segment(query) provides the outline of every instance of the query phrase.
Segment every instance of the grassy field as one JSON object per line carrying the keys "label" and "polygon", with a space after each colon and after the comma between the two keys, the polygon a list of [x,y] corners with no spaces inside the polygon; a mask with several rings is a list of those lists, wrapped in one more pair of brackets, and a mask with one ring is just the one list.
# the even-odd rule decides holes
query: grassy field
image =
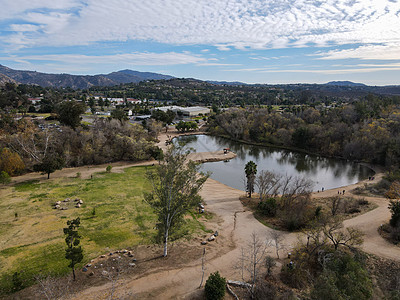
{"label": "grassy field", "polygon": [[[91,179],[71,178],[51,179],[45,182],[29,181],[0,189],[0,294],[9,292],[12,287],[12,275],[17,271],[28,286],[33,282],[32,278],[36,274],[49,274],[60,275],[69,272],[68,261],[64,258],[65,252],[65,245],[62,228],[66,226],[66,221],[79,216],[81,220],[80,232],[83,238],[81,242],[84,250],[84,262],[112,250],[127,248],[140,244],[154,243],[156,234],[155,226],[156,218],[147,204],[143,200],[143,191],[150,189],[145,177],[146,167],[133,167],[125,169],[124,173],[98,173]],[[190,214],[186,221],[186,225],[179,234],[184,235],[207,230],[196,218],[196,214]],[[67,198],[80,198],[84,202],[82,208],[75,208],[73,201],[63,204],[68,210],[56,210],[51,207],[57,201],[61,201]]]}

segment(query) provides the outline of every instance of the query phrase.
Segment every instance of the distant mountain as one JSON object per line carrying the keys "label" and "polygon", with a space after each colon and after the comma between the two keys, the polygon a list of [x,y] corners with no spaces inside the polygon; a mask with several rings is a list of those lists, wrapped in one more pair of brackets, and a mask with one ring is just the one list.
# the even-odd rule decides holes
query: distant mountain
{"label": "distant mountain", "polygon": [[[18,83],[39,85],[45,87],[69,87],[75,89],[82,89],[89,88],[93,86],[111,86],[123,83],[135,83],[146,80],[170,79],[175,77],[155,73],[134,71],[132,70],[122,70],[117,72],[113,72],[109,74],[89,75],[52,74],[32,71],[15,70],[2,65],[0,65],[0,74]],[[0,76],[0,82],[2,80]]]}
{"label": "distant mountain", "polygon": [[325,84],[327,85],[344,86],[349,86],[347,87],[356,86],[367,86],[364,84],[360,83],[356,83],[349,81],[332,81]]}
{"label": "distant mountain", "polygon": [[0,86],[6,85],[5,84],[10,82],[11,83],[15,83],[15,80],[14,80],[3,74],[0,74]]}
{"label": "distant mountain", "polygon": [[209,83],[217,85],[227,85],[238,86],[247,85],[246,83],[234,81],[235,82],[221,81],[206,81]]}

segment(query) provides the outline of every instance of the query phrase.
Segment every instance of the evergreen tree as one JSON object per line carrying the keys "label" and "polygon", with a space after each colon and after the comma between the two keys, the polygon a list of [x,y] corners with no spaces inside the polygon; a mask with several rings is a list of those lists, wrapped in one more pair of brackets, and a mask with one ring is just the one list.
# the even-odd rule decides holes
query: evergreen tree
{"label": "evergreen tree", "polygon": [[81,237],[78,232],[78,229],[80,225],[80,219],[79,217],[73,220],[68,220],[67,223],[68,227],[63,229],[65,237],[65,241],[67,245],[66,251],[65,258],[71,261],[68,267],[72,268],[73,275],[73,279],[76,280],[75,271],[75,265],[82,261],[83,257],[83,250],[80,245],[79,246]]}

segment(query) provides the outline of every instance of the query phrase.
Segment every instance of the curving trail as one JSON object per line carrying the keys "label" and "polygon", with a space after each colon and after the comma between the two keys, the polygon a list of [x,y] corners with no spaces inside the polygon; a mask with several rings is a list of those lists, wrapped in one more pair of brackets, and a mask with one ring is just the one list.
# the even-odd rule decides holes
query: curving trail
{"label": "curving trail", "polygon": [[[238,260],[242,247],[248,244],[253,232],[265,240],[273,230],[261,224],[255,219],[250,211],[246,211],[238,199],[244,192],[227,186],[209,178],[202,189],[201,194],[206,203],[206,209],[217,215],[207,227],[219,231],[219,237],[210,245],[202,246],[196,241],[201,252],[203,247],[207,248],[205,279],[212,272],[219,271],[224,277],[235,280],[240,280],[239,272],[235,269],[235,265]],[[201,278],[201,255],[199,259],[177,269],[159,271],[139,278],[121,280],[118,290],[124,294],[133,293],[137,299],[182,299],[190,297],[197,293]],[[363,197],[370,201],[376,203],[378,207],[374,210],[345,221],[345,226],[351,226],[359,228],[365,233],[364,242],[362,248],[365,252],[389,259],[400,261],[400,248],[387,242],[378,234],[379,225],[387,222],[390,217],[387,199],[378,197]],[[84,290],[73,296],[72,299],[102,299],[110,287],[110,283]],[[54,173],[51,177],[59,177],[72,176],[81,171],[81,177],[89,177],[92,173],[105,170],[105,166],[85,167],[61,170]],[[282,257],[295,246],[301,234],[282,232],[285,250],[281,250]],[[343,187],[313,194],[313,197],[325,197],[337,195],[338,190],[346,189],[346,195],[351,194],[350,190],[371,182],[367,180],[344,188]],[[120,171],[129,166],[150,164],[154,162],[144,162],[142,163],[128,164],[118,163],[113,165],[113,171]],[[44,175],[28,174],[12,180],[15,182],[30,179],[44,179]],[[159,146],[165,149],[166,134],[161,134]],[[274,250],[271,246],[269,250],[271,256],[276,256]],[[381,178],[382,174],[376,174],[374,183]]]}
{"label": "curving trail", "polygon": [[[212,179],[208,179],[201,193],[207,204],[206,208],[214,213],[220,218],[216,228],[219,232],[217,248],[217,253],[210,251],[214,257],[206,261],[205,279],[212,272],[218,271],[226,278],[240,280],[239,272],[234,268],[240,255],[241,247],[247,245],[253,232],[262,238],[267,238],[272,229],[261,224],[254,218],[251,212],[244,209],[239,199],[243,192],[224,185]],[[173,270],[157,272],[134,280],[124,281],[120,289],[126,292],[131,292],[141,299],[183,299],[191,297],[196,294],[201,278],[201,263],[200,259],[189,266]],[[345,226],[353,226],[362,230],[365,234],[364,243],[362,248],[365,252],[389,259],[400,260],[400,248],[385,241],[379,234],[377,230],[380,224],[386,222],[390,217],[390,213],[387,207],[388,203],[387,199],[376,197],[363,197],[370,201],[376,203],[379,207],[367,213],[345,221]],[[284,257],[291,247],[295,246],[301,234],[283,232],[283,244],[287,247],[279,253]],[[105,285],[100,287],[95,287],[79,294],[78,299],[95,299],[110,287]],[[337,195],[337,190],[343,190],[343,188],[335,189],[313,194],[313,197],[324,197]],[[345,188],[347,194],[351,194],[350,189],[363,185],[369,181],[363,181]],[[274,249],[269,248],[269,254],[276,257]],[[378,174],[375,180],[379,180],[382,175]]]}

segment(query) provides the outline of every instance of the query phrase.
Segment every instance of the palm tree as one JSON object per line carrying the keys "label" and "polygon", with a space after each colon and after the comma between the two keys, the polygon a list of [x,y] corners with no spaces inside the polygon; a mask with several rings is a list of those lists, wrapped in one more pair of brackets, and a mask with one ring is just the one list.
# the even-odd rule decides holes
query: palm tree
{"label": "palm tree", "polygon": [[257,166],[253,161],[249,161],[245,166],[245,172],[247,180],[247,191],[249,194],[249,198],[251,198],[251,195],[254,191],[254,187],[255,179],[257,171]]}

